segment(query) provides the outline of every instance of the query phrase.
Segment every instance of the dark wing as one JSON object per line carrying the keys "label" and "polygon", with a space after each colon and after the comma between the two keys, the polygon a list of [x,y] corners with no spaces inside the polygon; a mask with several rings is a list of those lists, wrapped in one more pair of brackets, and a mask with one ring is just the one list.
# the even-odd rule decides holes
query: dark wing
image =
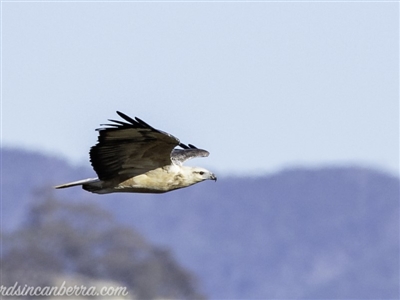
{"label": "dark wing", "polygon": [[93,167],[99,178],[102,180],[117,178],[124,180],[151,170],[171,164],[171,152],[175,146],[179,145],[179,140],[173,136],[160,130],[155,129],[138,118],[133,119],[122,113],[117,111],[118,115],[123,118],[126,122],[113,120],[109,120],[114,124],[102,124],[102,126],[109,126],[97,129],[99,132],[98,143],[90,149],[90,160]]}
{"label": "dark wing", "polygon": [[171,154],[171,158],[174,163],[180,165],[185,161],[192,158],[201,157],[207,157],[209,154],[209,152],[205,150],[201,149],[199,149],[193,145],[190,144],[186,145],[181,143],[178,145],[184,149],[174,149]]}

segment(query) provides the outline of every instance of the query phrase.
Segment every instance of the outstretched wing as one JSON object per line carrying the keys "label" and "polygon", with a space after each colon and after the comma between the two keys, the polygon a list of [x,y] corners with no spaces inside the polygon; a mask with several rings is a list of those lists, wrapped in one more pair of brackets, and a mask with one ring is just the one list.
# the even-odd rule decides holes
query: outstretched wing
{"label": "outstretched wing", "polygon": [[171,158],[174,163],[180,165],[182,165],[184,161],[185,161],[192,158],[201,157],[206,157],[210,154],[209,153],[208,151],[202,149],[198,149],[198,148],[191,144],[186,145],[181,143],[178,145],[184,149],[174,149],[171,154]]}
{"label": "outstretched wing", "polygon": [[118,111],[116,113],[126,121],[109,120],[114,124],[102,124],[102,126],[109,126],[97,129],[99,132],[98,143],[90,149],[90,160],[93,168],[101,180],[117,178],[123,180],[149,171],[161,167],[171,164],[171,152],[175,146],[179,145],[179,140],[173,136],[160,130],[157,130],[138,118],[133,119]]}

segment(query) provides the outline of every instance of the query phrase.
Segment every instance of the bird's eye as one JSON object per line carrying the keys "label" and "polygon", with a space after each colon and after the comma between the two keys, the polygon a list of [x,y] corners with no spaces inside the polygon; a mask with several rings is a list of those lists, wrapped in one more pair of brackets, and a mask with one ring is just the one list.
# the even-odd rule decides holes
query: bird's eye
{"label": "bird's eye", "polygon": [[199,172],[200,175],[204,175],[204,172],[202,171]]}

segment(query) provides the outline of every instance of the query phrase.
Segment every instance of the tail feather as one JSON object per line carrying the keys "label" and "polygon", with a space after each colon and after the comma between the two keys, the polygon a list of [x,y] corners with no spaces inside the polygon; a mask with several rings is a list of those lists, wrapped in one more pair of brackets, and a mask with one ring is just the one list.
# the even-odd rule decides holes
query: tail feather
{"label": "tail feather", "polygon": [[97,178],[87,178],[89,179],[85,179],[73,182],[63,184],[55,186],[54,188],[57,189],[67,188],[69,187],[78,186],[82,185],[87,184],[98,182],[99,182],[99,179]]}

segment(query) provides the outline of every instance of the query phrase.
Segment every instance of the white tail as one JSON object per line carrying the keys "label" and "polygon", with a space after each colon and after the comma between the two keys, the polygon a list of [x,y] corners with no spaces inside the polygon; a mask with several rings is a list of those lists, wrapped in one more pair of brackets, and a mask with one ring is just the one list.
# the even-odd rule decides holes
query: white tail
{"label": "white tail", "polygon": [[54,188],[58,189],[71,187],[75,186],[79,186],[84,184],[88,184],[92,183],[99,182],[99,179],[97,178],[87,178],[89,179],[85,179],[73,182],[68,183],[55,186]]}

